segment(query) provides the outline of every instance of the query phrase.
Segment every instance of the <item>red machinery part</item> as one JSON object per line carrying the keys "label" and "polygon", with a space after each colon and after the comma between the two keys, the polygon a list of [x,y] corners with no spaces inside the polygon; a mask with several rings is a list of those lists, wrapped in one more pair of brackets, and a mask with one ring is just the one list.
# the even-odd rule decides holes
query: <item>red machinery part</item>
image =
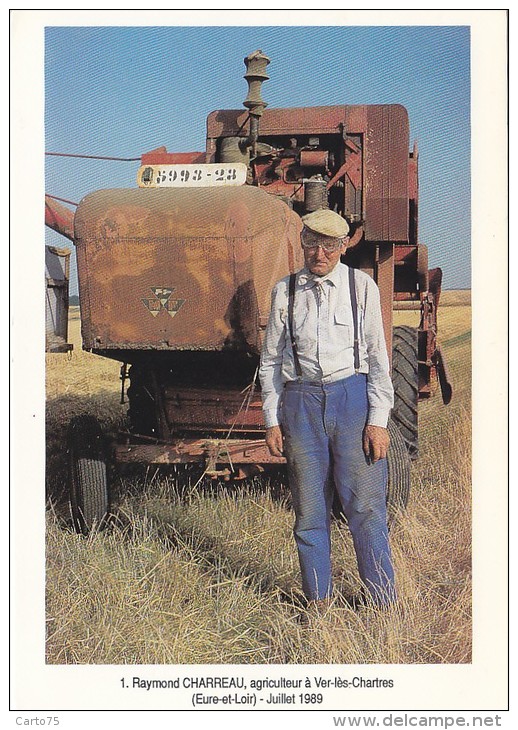
{"label": "red machinery part", "polygon": [[74,212],[68,209],[50,196],[45,195],[45,224],[49,227],[70,240],[74,241]]}

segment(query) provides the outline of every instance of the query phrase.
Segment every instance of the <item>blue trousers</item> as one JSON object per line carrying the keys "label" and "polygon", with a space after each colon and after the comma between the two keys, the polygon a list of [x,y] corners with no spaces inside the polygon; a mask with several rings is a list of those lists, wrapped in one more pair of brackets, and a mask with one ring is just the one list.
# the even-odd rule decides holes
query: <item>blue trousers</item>
{"label": "blue trousers", "polygon": [[362,436],[367,417],[368,407],[365,374],[356,374],[343,380],[328,384],[318,384],[296,381],[287,383],[282,397],[282,419],[289,480],[295,514],[294,534],[300,562],[303,591],[309,600],[328,598],[332,592],[331,561],[331,515],[334,483],[353,539],[360,577],[375,602],[384,605],[395,598],[394,577],[388,535],[386,504],[387,467],[385,458],[371,465],[365,457],[362,445]]}

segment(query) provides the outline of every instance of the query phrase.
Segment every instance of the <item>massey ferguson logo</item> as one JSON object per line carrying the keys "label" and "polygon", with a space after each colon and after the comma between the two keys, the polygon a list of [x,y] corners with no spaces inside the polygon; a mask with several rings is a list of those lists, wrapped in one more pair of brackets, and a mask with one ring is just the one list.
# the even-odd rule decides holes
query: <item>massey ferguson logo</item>
{"label": "massey ferguson logo", "polygon": [[154,296],[150,298],[143,298],[142,301],[146,307],[155,318],[161,310],[165,310],[171,317],[175,316],[185,302],[183,299],[171,299],[171,296],[174,291],[174,288],[152,287],[151,290]]}

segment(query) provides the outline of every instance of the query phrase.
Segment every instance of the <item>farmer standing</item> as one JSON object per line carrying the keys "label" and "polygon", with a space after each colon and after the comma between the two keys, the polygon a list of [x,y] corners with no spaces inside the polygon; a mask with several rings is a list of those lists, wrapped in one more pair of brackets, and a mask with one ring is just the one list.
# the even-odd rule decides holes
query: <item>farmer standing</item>
{"label": "farmer standing", "polygon": [[393,402],[393,391],[383,330],[378,287],[371,277],[339,262],[349,243],[349,226],[341,216],[327,208],[303,216],[301,239],[306,266],[296,274],[281,280],[273,288],[271,311],[265,335],[260,370],[267,445],[272,456],[286,456],[295,517],[294,534],[299,556],[303,591],[309,603],[327,601],[332,593],[330,527],[334,483],[352,535],[360,577],[375,605],[387,605],[395,598],[394,577],[389,544],[386,512],[387,452],[389,441],[387,426]]}

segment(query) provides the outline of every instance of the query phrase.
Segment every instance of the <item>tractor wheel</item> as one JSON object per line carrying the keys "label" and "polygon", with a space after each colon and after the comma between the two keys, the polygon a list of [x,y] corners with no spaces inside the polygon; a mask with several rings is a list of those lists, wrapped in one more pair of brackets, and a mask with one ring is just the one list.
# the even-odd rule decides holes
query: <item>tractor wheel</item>
{"label": "tractor wheel", "polygon": [[97,420],[93,417],[85,415],[74,418],[69,425],[68,434],[68,446],[70,489],[70,497],[74,526],[80,533],[87,534],[93,529],[103,527],[107,517],[109,505],[107,469],[103,436]]}
{"label": "tractor wheel", "polygon": [[410,459],[405,441],[396,423],[391,419],[388,424],[388,428],[390,436],[390,444],[387,456],[388,482],[387,487],[387,513],[389,525],[393,522],[398,512],[405,509],[408,503],[410,491]]}
{"label": "tractor wheel", "polygon": [[418,455],[418,349],[417,329],[409,326],[396,326],[393,331],[392,376],[394,388],[394,407],[392,411],[392,417],[400,431],[411,459],[416,459]]}

